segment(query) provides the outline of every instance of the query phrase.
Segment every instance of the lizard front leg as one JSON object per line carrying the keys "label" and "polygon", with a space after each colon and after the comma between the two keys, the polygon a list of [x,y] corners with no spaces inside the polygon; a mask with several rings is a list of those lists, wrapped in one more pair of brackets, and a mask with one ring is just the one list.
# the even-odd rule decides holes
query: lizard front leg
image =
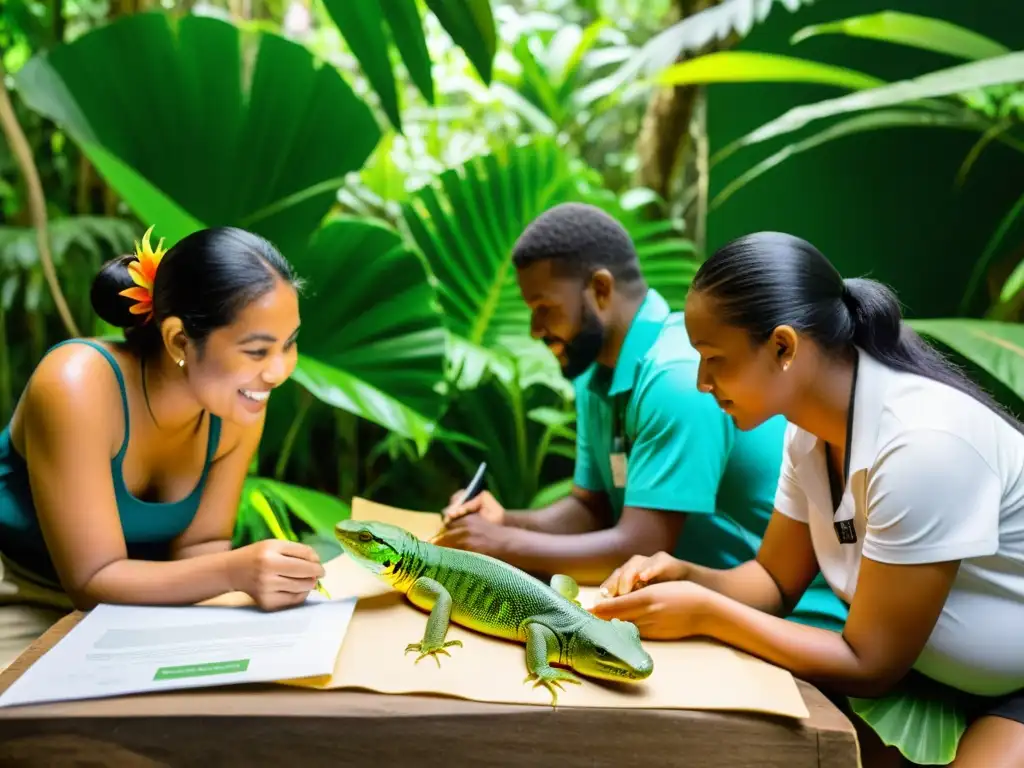
{"label": "lizard front leg", "polygon": [[530,673],[523,683],[535,679],[534,687],[544,685],[552,695],[552,706],[557,705],[557,691],[562,681],[581,685],[580,679],[570,672],[550,665],[550,660],[559,658],[559,644],[557,638],[550,628],[536,622],[526,624],[526,662]]}
{"label": "lizard front leg", "polygon": [[453,599],[444,586],[432,579],[421,576],[413,585],[408,594],[409,601],[421,609],[430,611],[423,637],[419,643],[411,643],[406,648],[406,654],[414,650],[420,653],[415,663],[428,655],[432,656],[440,667],[439,653],[451,656],[445,648],[453,646],[463,646],[460,640],[444,641],[449,625]]}

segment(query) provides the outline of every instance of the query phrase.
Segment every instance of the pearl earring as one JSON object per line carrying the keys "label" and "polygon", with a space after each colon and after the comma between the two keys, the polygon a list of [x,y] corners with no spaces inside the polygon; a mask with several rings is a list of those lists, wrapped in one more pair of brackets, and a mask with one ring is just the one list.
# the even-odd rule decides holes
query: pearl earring
{"label": "pearl earring", "polygon": [[182,358],[177,361],[177,366],[178,364],[179,368],[184,368],[185,366],[185,360]]}

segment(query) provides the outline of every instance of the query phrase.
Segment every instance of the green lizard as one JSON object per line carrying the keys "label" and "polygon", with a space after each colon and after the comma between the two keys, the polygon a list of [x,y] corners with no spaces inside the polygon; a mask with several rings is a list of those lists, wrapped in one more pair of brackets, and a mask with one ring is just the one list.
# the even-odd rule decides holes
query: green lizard
{"label": "green lizard", "polygon": [[463,645],[459,640],[444,641],[451,621],[484,634],[525,643],[528,675],[524,682],[535,680],[534,687],[544,685],[552,695],[552,705],[557,704],[557,690],[561,682],[582,683],[571,671],[550,666],[556,662],[592,678],[621,681],[640,681],[653,672],[653,660],[641,644],[638,628],[630,622],[599,619],[580,606],[576,582],[564,574],[553,577],[550,586],[515,567],[485,555],[433,545],[396,526],[374,521],[344,520],[336,525],[335,534],[346,552],[358,563],[404,594],[414,606],[430,613],[421,642],[408,644],[405,652],[418,651],[417,661],[431,655],[440,666],[439,654],[449,655],[447,647]]}

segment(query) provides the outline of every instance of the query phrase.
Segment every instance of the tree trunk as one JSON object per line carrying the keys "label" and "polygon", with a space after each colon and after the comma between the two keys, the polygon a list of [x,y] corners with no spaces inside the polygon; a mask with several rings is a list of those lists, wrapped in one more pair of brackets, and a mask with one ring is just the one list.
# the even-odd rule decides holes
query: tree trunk
{"label": "tree trunk", "polygon": [[128,15],[149,10],[153,3],[149,0],[109,0],[108,20],[113,20],[123,15]]}
{"label": "tree trunk", "polygon": [[[686,185],[695,184],[694,194],[686,196],[696,201],[696,205],[685,207],[687,228],[692,234],[699,248],[703,250],[704,211],[706,207],[706,160],[697,155],[706,149],[703,101],[703,88],[699,86],[670,86],[655,91],[645,113],[637,143],[638,166],[635,184],[650,188],[671,204]],[[666,26],[672,25],[719,3],[723,0],[674,0]],[[731,38],[711,45],[702,51],[682,54],[677,61],[732,46]]]}
{"label": "tree trunk", "polygon": [[78,336],[79,332],[60,287],[52,258],[49,239],[45,194],[31,148],[17,117],[5,84],[6,71],[0,59],[0,132],[6,138],[18,167],[24,179],[27,193],[27,206],[36,235],[38,253],[44,276],[61,319],[69,336]]}

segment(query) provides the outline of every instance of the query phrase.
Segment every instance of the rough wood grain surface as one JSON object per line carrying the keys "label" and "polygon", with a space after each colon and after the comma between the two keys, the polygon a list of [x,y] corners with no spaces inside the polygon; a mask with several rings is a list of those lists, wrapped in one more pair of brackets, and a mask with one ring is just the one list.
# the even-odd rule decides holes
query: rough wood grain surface
{"label": "rough wood grain surface", "polygon": [[[559,709],[488,704],[436,697],[384,695],[349,691],[311,691],[279,686],[238,686],[160,694],[0,709],[0,766],[103,766],[113,768],[163,768],[169,766],[281,766],[294,761],[306,768],[322,766],[379,766],[400,763],[425,768],[449,768],[457,764],[518,767],[552,765],[567,768],[642,764],[647,768],[670,765],[691,768],[858,768],[855,732],[849,720],[814,686],[798,683],[812,717],[802,723],[762,715],[670,710]],[[6,689],[24,670],[76,624],[81,614],[73,614],[60,621],[0,675],[0,692]]]}

